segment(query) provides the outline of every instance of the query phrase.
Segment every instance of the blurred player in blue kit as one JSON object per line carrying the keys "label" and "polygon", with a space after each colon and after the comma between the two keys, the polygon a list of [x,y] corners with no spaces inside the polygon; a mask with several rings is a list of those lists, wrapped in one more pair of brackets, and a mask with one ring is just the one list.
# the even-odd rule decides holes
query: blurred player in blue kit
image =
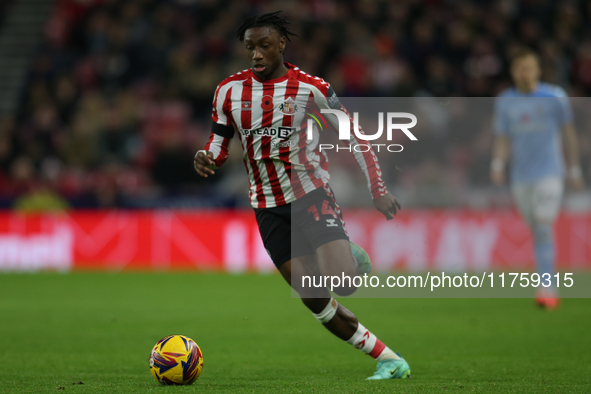
{"label": "blurred player in blue kit", "polygon": [[[495,132],[491,166],[491,176],[493,183],[500,185],[505,183],[505,169],[510,159],[511,163],[510,181],[512,193],[519,211],[530,227],[534,237],[536,266],[542,280],[536,295],[536,304],[547,309],[555,309],[560,303],[553,276],[555,272],[555,244],[553,230],[554,222],[560,210],[565,174],[575,190],[583,189],[584,185],[579,159],[577,136],[573,123],[572,111],[568,97],[561,87],[540,81],[541,71],[539,60],[535,52],[525,49],[515,55],[511,62],[511,74],[515,86],[500,93],[495,104],[494,128]],[[563,157],[563,140],[566,159],[566,169]]]}

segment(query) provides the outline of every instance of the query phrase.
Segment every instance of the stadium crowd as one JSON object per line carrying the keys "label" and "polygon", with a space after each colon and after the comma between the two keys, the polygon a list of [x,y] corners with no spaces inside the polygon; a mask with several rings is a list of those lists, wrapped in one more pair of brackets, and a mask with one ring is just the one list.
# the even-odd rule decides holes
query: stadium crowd
{"label": "stadium crowd", "polygon": [[1,24],[4,19],[4,18],[7,13],[11,8],[14,0],[5,0],[0,3],[0,22]]}
{"label": "stadium crowd", "polygon": [[[209,187],[193,172],[192,157],[209,138],[211,102],[216,85],[229,75],[248,67],[242,46],[235,36],[240,21],[251,13],[282,9],[292,22],[291,29],[300,36],[289,43],[285,59],[311,74],[324,77],[341,97],[388,96],[447,96],[492,97],[510,84],[506,60],[523,44],[540,52],[544,80],[564,87],[573,98],[591,95],[591,3],[574,1],[524,0],[519,2],[504,0],[486,2],[442,0],[358,1],[315,0],[298,1],[234,0],[59,0],[45,30],[44,42],[33,59],[17,113],[0,118],[0,206],[29,206],[120,207],[200,206],[245,204],[246,189],[240,155],[232,155],[235,165],[221,170],[217,182],[218,189]],[[489,187],[488,170],[492,132],[485,129],[470,135],[425,137],[420,160],[390,154],[382,167],[395,166],[403,170],[386,172],[389,180],[417,192],[415,205],[452,206],[465,203],[462,192]],[[591,133],[579,129],[584,169],[588,185],[591,162]],[[439,190],[438,198],[420,200],[420,190]]]}

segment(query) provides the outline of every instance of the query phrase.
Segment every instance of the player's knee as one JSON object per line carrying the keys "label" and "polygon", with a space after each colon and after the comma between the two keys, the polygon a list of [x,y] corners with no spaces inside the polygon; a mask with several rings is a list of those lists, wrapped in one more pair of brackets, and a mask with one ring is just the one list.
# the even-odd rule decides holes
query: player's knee
{"label": "player's knee", "polygon": [[359,277],[359,272],[358,267],[349,267],[345,269],[340,269],[332,271],[330,275],[325,276],[327,279],[326,286],[328,286],[330,290],[340,296],[348,296],[354,293],[358,288],[354,285],[355,281],[355,278]]}
{"label": "player's knee", "polygon": [[313,314],[317,314],[322,312],[330,301],[325,298],[301,298],[301,299],[304,304]]}
{"label": "player's knee", "polygon": [[340,296],[344,297],[352,295],[357,289],[354,285],[349,286],[345,285],[346,286],[337,287],[333,288],[334,293],[335,293]]}

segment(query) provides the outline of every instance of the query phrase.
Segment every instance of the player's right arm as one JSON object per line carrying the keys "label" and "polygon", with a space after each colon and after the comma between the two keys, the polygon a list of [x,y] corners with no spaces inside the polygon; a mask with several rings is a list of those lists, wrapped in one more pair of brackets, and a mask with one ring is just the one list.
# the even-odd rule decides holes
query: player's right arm
{"label": "player's right arm", "polygon": [[207,177],[214,174],[214,169],[221,167],[228,157],[228,151],[230,142],[234,132],[233,126],[224,126],[214,122],[210,138],[204,149],[197,152],[194,158],[194,165],[195,169],[200,176]]}
{"label": "player's right arm", "polygon": [[197,152],[194,158],[194,168],[200,176],[207,177],[214,174],[214,169],[221,167],[228,157],[228,153],[229,145],[234,133],[234,128],[230,120],[230,89],[228,84],[223,85],[221,83],[217,88],[214,97],[212,113],[213,124],[211,134],[209,140],[204,149]]}
{"label": "player's right arm", "polygon": [[491,178],[493,182],[498,185],[504,184],[506,179],[505,174],[505,170],[509,155],[510,147],[510,141],[508,136],[504,135],[496,135],[494,140],[493,147],[492,159],[491,164]]}
{"label": "player's right arm", "polygon": [[507,122],[502,103],[503,97],[499,97],[495,103],[494,126],[494,131],[495,135],[493,145],[491,167],[491,179],[494,184],[500,185],[505,183],[506,179],[506,167],[509,160],[511,142],[508,133],[508,126]]}

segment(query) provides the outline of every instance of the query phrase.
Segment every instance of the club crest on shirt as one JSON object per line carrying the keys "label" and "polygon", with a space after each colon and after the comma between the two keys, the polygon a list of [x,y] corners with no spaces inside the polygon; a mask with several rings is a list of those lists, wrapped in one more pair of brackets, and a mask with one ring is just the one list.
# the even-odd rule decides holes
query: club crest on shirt
{"label": "club crest on shirt", "polygon": [[252,109],[251,106],[251,101],[242,101],[242,110],[245,111],[250,111]]}
{"label": "club crest on shirt", "polygon": [[280,103],[279,109],[283,114],[288,115],[295,115],[295,114],[298,110],[298,106],[295,101],[292,97],[288,97],[288,99],[281,104]]}

